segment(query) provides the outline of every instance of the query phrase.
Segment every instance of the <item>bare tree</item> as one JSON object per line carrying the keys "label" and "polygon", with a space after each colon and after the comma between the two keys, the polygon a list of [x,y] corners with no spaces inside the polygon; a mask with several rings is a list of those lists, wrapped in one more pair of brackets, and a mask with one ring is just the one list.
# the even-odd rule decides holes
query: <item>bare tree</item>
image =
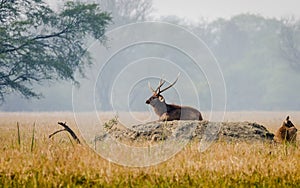
{"label": "bare tree", "polygon": [[280,32],[280,47],[283,58],[287,60],[292,66],[297,68],[300,69],[300,21],[296,21],[292,18],[287,18],[289,19],[284,19],[282,20],[282,24]]}
{"label": "bare tree", "polygon": [[110,12],[114,23],[112,27],[116,27],[125,24],[142,21],[146,20],[146,18],[152,10],[152,0],[94,0],[95,3],[99,3],[99,4],[103,11],[105,11]]}

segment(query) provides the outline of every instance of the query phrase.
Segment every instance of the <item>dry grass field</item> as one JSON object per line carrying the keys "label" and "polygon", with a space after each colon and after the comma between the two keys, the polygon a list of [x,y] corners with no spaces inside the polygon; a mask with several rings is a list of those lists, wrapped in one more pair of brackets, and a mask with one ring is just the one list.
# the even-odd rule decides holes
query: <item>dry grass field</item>
{"label": "dry grass field", "polygon": [[[75,132],[80,135],[75,123],[73,113],[0,113],[0,187],[231,187],[298,187],[300,183],[300,158],[299,137],[296,145],[286,145],[260,142],[254,143],[235,142],[227,143],[219,141],[214,143],[205,151],[201,153],[198,150],[198,143],[194,142],[190,143],[179,153],[169,160],[158,165],[140,168],[125,167],[115,164],[103,159],[84,144],[78,145],[65,132],[59,133],[49,140],[48,135],[61,128],[57,125],[58,121],[66,121]],[[300,129],[300,112],[228,112],[225,117],[225,121],[246,121],[255,122],[265,125],[272,133],[278,128],[286,116],[290,115],[291,119],[297,128]],[[18,133],[17,124],[19,124],[19,135]]]}

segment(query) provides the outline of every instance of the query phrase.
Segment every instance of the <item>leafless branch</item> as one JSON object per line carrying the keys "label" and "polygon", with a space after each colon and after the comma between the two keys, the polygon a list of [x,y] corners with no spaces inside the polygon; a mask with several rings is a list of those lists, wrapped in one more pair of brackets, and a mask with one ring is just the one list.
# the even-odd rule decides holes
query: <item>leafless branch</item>
{"label": "leafless branch", "polygon": [[68,126],[66,125],[66,121],[65,123],[61,122],[59,122],[57,123],[65,128],[60,130],[53,132],[55,133],[50,134],[49,137],[50,138],[56,134],[60,132],[65,131],[69,132],[69,133],[75,141],[79,144],[81,144],[80,140],[79,139],[72,129]]}

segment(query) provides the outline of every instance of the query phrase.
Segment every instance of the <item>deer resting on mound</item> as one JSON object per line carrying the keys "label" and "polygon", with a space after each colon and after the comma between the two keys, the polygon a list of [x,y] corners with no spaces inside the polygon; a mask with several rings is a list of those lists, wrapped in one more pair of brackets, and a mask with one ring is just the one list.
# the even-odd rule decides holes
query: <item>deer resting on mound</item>
{"label": "deer resting on mound", "polygon": [[275,135],[275,141],[280,142],[296,142],[297,132],[297,130],[292,122],[290,120],[288,115],[285,121],[284,121],[282,125],[277,131]]}
{"label": "deer resting on mound", "polygon": [[175,85],[178,79],[179,75],[178,75],[176,79],[172,84],[165,88],[161,90],[161,87],[165,84],[166,80],[160,79],[160,81],[158,86],[155,91],[150,85],[150,83],[148,83],[149,88],[153,93],[153,94],[146,102],[146,104],[150,104],[154,109],[155,113],[159,116],[159,120],[162,121],[184,120],[203,120],[201,113],[197,110],[191,107],[185,106],[181,106],[173,104],[168,104],[166,103],[164,97],[160,94]]}

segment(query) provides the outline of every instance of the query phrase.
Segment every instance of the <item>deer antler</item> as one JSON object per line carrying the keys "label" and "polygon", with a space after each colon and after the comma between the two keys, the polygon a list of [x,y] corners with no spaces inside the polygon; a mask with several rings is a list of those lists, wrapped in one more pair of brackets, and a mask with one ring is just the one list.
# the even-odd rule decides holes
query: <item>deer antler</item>
{"label": "deer antler", "polygon": [[178,79],[180,75],[180,73],[178,73],[176,80],[170,85],[159,92],[160,93],[164,92],[165,91],[173,86],[174,86]]}
{"label": "deer antler", "polygon": [[148,82],[148,86],[150,90],[154,93],[155,93],[155,90],[151,87],[150,82]]}
{"label": "deer antler", "polygon": [[158,87],[157,87],[155,91],[151,86],[150,82],[148,82],[148,86],[150,90],[154,93],[160,93],[160,88],[165,82],[161,77]]}
{"label": "deer antler", "polygon": [[[156,90],[154,91],[157,93],[160,93],[161,92],[160,89],[162,85],[167,81],[163,80],[163,75],[162,78],[161,78],[158,86]],[[157,91],[158,91],[159,92],[157,92]]]}
{"label": "deer antler", "polygon": [[160,80],[158,87],[156,89],[155,91],[151,86],[149,81],[148,83],[148,86],[150,90],[154,93],[160,94],[161,93],[165,91],[173,86],[174,86],[178,79],[180,75],[180,73],[178,73],[176,80],[170,85],[162,90],[159,89],[164,85],[166,81],[164,80],[163,79],[163,75],[162,78]]}

